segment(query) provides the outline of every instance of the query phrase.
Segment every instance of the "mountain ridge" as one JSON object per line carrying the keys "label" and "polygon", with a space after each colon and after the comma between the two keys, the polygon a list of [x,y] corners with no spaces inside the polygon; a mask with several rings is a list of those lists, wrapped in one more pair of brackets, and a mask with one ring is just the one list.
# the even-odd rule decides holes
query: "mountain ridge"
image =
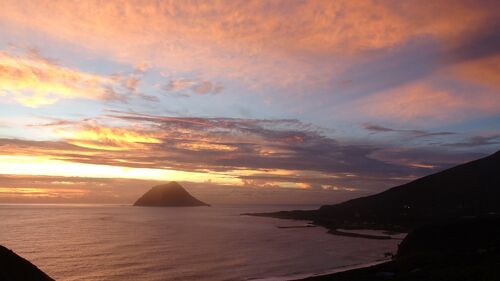
{"label": "mountain ridge", "polygon": [[405,184],[394,187],[380,193],[364,197],[353,199],[333,205],[323,205],[319,209],[310,211],[291,211],[270,213],[252,214],[253,215],[290,219],[302,219],[311,220],[318,224],[332,229],[341,228],[355,229],[364,228],[402,230],[412,229],[417,226],[431,222],[468,216],[481,216],[500,213],[500,150],[489,156],[452,167],[443,171],[420,178]]}

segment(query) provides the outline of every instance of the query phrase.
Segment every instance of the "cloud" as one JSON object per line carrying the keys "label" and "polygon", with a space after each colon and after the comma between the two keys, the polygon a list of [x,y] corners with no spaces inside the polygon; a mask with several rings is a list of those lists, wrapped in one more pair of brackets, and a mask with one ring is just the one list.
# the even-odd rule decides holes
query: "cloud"
{"label": "cloud", "polygon": [[420,1],[391,2],[367,1],[266,1],[213,1],[209,3],[166,1],[155,1],[143,2],[114,0],[103,3],[99,1],[87,1],[84,6],[76,2],[63,2],[39,1],[35,3],[22,1],[7,1],[2,4],[1,19],[7,24],[27,28],[60,41],[74,43],[117,60],[134,64],[146,62],[157,67],[173,69],[179,72],[192,71],[216,77],[232,77],[252,85],[263,83],[275,85],[311,85],[329,80],[338,69],[338,58],[346,56],[355,57],[391,49],[406,43],[415,38],[432,38],[451,47],[459,45],[477,31],[498,22],[498,13],[494,1],[483,1],[479,4],[468,0],[456,1],[443,0],[425,4]]}
{"label": "cloud", "polygon": [[[0,163],[3,173],[24,174],[28,173],[51,176],[59,175],[106,178],[110,177],[149,180],[181,180],[200,184],[209,181],[214,185],[239,187],[300,189],[334,191],[339,192],[365,194],[382,190],[453,165],[480,157],[484,154],[459,151],[450,146],[411,148],[400,146],[389,147],[367,140],[340,141],[327,134],[320,128],[292,119],[265,119],[181,117],[150,115],[113,111],[108,115],[92,120],[71,121],[57,120],[39,126],[53,131],[58,140],[50,141],[32,141],[16,139],[0,139]],[[379,132],[389,132],[422,136],[449,133],[412,130],[399,130],[368,124],[367,129]]]}
{"label": "cloud", "polygon": [[363,126],[364,128],[365,129],[374,132],[378,133],[379,132],[393,132],[396,130],[385,127],[376,125],[371,125],[367,124]]}
{"label": "cloud", "polygon": [[223,90],[223,86],[221,85],[214,84],[208,81],[204,81],[194,86],[193,87],[192,89],[195,93],[200,94],[209,94],[207,93],[215,94],[219,93]]}
{"label": "cloud", "polygon": [[189,90],[193,93],[200,95],[211,94],[218,94],[224,89],[223,85],[204,80],[199,80],[182,78],[180,79],[174,79],[170,80],[168,84],[165,87],[166,90],[170,92],[177,92],[182,91]]}
{"label": "cloud", "polygon": [[122,150],[139,149],[144,147],[144,144],[155,143],[160,143],[161,141],[156,137],[159,133],[136,130],[132,130],[127,128],[113,127],[105,127],[90,123],[91,124],[86,124],[76,130],[68,129],[62,129],[56,130],[59,135],[65,139],[67,143],[86,148],[89,148],[101,150]]}
{"label": "cloud", "polygon": [[408,84],[388,91],[378,93],[361,99],[352,105],[364,116],[371,118],[390,120],[398,120],[408,123],[427,124],[432,121],[447,122],[459,122],[472,116],[476,118],[481,117],[493,116],[500,113],[500,97],[495,92],[478,89],[473,89],[474,92],[464,91],[453,91],[440,87],[434,87],[422,82]]}
{"label": "cloud", "polygon": [[[354,181],[358,184],[364,179],[379,180],[411,175],[416,171],[412,165],[395,165],[375,159],[370,155],[383,148],[369,142],[353,144],[344,143],[326,135],[321,129],[295,120],[178,117],[117,113],[107,116],[130,124],[117,127],[100,124],[94,121],[88,121],[72,123],[56,122],[53,129],[63,139],[58,142],[21,142],[17,140],[8,141],[4,148],[6,154],[22,151],[30,155],[49,155],[66,161],[117,166],[127,166],[136,168],[169,169],[190,172],[218,173],[243,180],[266,180],[270,182],[280,183],[284,186],[292,182],[345,185]],[[414,131],[410,133],[429,136],[437,134],[423,131]],[[18,147],[22,143],[23,150]]]}
{"label": "cloud", "polygon": [[163,169],[181,171],[192,173],[204,173],[208,178],[212,174],[220,178],[247,180],[256,180],[264,174],[276,177],[268,180],[285,187],[292,183],[306,183],[311,180],[317,184],[333,184],[345,181],[351,182],[350,175],[356,175],[358,181],[362,178],[386,177],[410,171],[405,167],[392,166],[372,159],[367,155],[378,149],[369,145],[354,145],[342,144],[330,137],[324,136],[320,129],[296,120],[283,119],[279,120],[256,119],[175,117],[116,113],[107,117],[129,124],[118,126],[104,125],[92,120],[85,120],[81,122],[65,122],[57,121],[41,125],[52,129],[61,140],[52,142],[24,141],[13,139],[4,139],[0,141],[3,155],[32,156],[86,164],[151,169]]}
{"label": "cloud", "polygon": [[137,77],[131,76],[125,80],[125,86],[128,90],[132,92],[136,92],[137,90],[138,85],[140,81],[141,80]]}
{"label": "cloud", "polygon": [[[395,165],[399,165],[412,167],[426,174],[443,170],[447,168],[486,156],[486,154],[476,152],[460,151],[442,149],[442,147],[430,146],[432,147],[389,147],[380,149],[371,154],[374,159]],[[417,173],[412,176],[417,177]]]}
{"label": "cloud", "polygon": [[109,77],[83,72],[79,70],[62,66],[48,59],[42,57],[35,53],[30,53],[24,56],[14,55],[4,52],[0,52],[0,95],[6,95],[7,99],[11,99],[26,106],[35,107],[51,104],[63,99],[81,99],[104,100],[122,100],[125,98],[112,89],[118,82]]}
{"label": "cloud", "polygon": [[497,89],[500,88],[500,54],[495,55],[463,62],[454,66],[452,70],[458,76],[463,79],[474,82],[479,84]]}
{"label": "cloud", "polygon": [[455,135],[455,133],[453,132],[449,132],[445,131],[441,132],[433,132],[421,130],[398,129],[394,129],[382,126],[370,124],[364,124],[363,128],[373,133],[398,133],[412,136],[413,137],[425,137],[444,136]]}
{"label": "cloud", "polygon": [[444,146],[459,147],[479,147],[483,146],[496,145],[500,144],[500,134],[493,134],[495,135],[483,136],[473,136],[465,140],[460,142],[450,143],[444,144]]}
{"label": "cloud", "polygon": [[174,79],[170,80],[168,84],[165,87],[167,91],[171,91],[175,92],[184,90],[189,88],[192,87],[195,82],[194,80],[188,79],[184,79],[180,78],[182,79]]}

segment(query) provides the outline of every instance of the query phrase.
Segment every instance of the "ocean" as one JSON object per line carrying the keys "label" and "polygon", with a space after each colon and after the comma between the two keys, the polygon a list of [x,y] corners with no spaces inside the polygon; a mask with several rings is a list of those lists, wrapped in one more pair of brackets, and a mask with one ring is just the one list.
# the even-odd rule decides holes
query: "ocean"
{"label": "ocean", "polygon": [[283,280],[325,272],[348,266],[364,264],[383,259],[383,254],[397,250],[398,240],[374,240],[330,235],[323,227],[305,228],[278,228],[278,226],[304,225],[305,222],[246,216],[240,213],[300,209],[313,209],[319,206],[221,206],[186,208],[170,208],[136,207],[125,205],[30,205],[6,204],[0,206],[0,243],[33,263],[56,280],[83,280],[87,281],[108,280],[141,280],[145,281],[184,280]]}

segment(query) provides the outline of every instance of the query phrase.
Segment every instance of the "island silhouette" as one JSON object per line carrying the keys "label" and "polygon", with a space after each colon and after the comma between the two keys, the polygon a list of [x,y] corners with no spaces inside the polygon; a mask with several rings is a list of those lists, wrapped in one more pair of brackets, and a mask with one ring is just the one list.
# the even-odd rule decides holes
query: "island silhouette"
{"label": "island silhouette", "polygon": [[134,204],[134,206],[140,206],[163,207],[187,207],[206,206],[210,206],[210,205],[197,199],[187,192],[179,183],[175,182],[170,182],[170,183],[159,185],[153,187],[139,198]]}

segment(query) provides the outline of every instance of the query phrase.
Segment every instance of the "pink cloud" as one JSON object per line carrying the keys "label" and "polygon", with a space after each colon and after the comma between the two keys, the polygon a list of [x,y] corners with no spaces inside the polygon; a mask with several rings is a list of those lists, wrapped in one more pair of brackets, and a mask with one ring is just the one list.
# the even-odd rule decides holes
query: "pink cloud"
{"label": "pink cloud", "polygon": [[472,92],[456,92],[446,89],[434,88],[423,82],[419,82],[406,85],[388,91],[379,93],[357,101],[354,106],[361,114],[367,118],[376,118],[388,120],[395,120],[406,123],[425,123],[430,121],[447,122],[458,122],[471,117],[471,116],[480,117],[488,116],[500,113],[500,96],[493,92],[484,91]]}
{"label": "pink cloud", "polygon": [[500,54],[495,54],[497,55],[490,56],[460,63],[452,67],[451,71],[460,78],[482,85],[498,89],[500,86]]}
{"label": "pink cloud", "polygon": [[2,21],[14,25],[27,27],[61,41],[73,43],[93,51],[135,65],[145,63],[162,68],[174,69],[179,72],[194,71],[209,75],[211,79],[223,76],[237,79],[251,85],[290,85],[306,87],[327,81],[337,73],[339,65],[335,58],[347,56],[356,57],[361,53],[389,49],[406,42],[412,38],[429,36],[445,42],[458,42],[465,36],[495,17],[495,11],[487,5],[480,5],[467,1],[438,1],[423,3],[419,1],[392,2],[366,1],[216,1],[208,2],[160,1],[139,2],[131,1],[86,1],[83,6],[76,2],[27,1],[3,1],[0,14]]}

